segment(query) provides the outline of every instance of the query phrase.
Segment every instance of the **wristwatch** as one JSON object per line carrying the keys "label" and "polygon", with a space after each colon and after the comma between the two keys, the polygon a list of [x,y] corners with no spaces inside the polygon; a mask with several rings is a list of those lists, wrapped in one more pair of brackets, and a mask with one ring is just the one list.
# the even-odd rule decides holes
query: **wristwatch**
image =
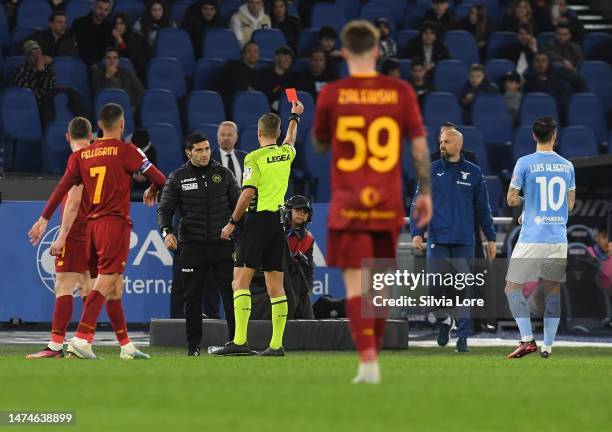
{"label": "wristwatch", "polygon": [[163,237],[164,241],[168,234],[172,234],[172,232],[170,228],[166,227],[164,229],[163,227],[161,234],[162,232],[162,239]]}
{"label": "wristwatch", "polygon": [[230,216],[228,223],[234,225],[238,224],[237,223],[233,218],[233,216]]}

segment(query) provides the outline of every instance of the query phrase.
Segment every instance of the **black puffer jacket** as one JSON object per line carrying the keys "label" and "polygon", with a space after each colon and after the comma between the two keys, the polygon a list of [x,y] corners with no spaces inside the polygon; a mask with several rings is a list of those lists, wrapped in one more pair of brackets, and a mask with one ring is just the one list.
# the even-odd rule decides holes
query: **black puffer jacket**
{"label": "black puffer jacket", "polygon": [[225,242],[221,238],[221,231],[228,221],[236,205],[241,191],[235,178],[231,172],[212,159],[206,167],[195,167],[189,161],[168,176],[160,201],[157,219],[160,230],[172,232],[172,222],[174,213],[178,209],[180,215],[178,233],[178,240],[182,243],[206,243]]}

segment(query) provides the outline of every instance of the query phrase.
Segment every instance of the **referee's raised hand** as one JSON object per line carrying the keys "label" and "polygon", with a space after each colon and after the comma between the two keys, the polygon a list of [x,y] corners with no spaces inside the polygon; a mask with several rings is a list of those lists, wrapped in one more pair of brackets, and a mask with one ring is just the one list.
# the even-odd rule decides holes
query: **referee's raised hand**
{"label": "referee's raised hand", "polygon": [[294,114],[300,115],[303,113],[304,109],[304,107],[302,103],[298,101],[294,101],[292,102],[292,106],[291,113]]}

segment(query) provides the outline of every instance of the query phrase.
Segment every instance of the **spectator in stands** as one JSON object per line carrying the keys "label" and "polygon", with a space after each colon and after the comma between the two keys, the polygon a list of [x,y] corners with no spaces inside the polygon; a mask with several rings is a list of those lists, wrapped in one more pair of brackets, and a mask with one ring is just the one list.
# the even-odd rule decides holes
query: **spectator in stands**
{"label": "spectator in stands", "polygon": [[379,62],[380,64],[389,58],[393,58],[397,57],[397,46],[395,41],[390,33],[390,27],[387,18],[381,17],[376,20],[376,26],[380,33],[380,43]]}
{"label": "spectator in stands", "polygon": [[55,12],[49,17],[47,30],[41,30],[35,31],[32,35],[28,37],[28,40],[32,40],[37,42],[42,52],[46,64],[52,63],[54,57],[63,56],[78,56],[78,49],[76,40],[72,35],[67,32],[66,15],[62,12]]}
{"label": "spectator in stands", "polygon": [[225,121],[219,124],[217,131],[217,138],[218,148],[213,151],[211,156],[213,160],[217,161],[223,166],[231,171],[237,181],[239,186],[242,186],[242,170],[247,153],[245,151],[235,148],[238,140],[238,127],[236,123],[229,121]]}
{"label": "spectator in stands", "polygon": [[531,25],[527,24],[521,24],[518,29],[517,36],[517,41],[512,45],[507,46],[502,49],[500,53],[500,57],[512,61],[516,66],[516,71],[522,75],[532,62],[535,54],[538,50],[537,41],[533,34],[533,29]]}
{"label": "spectator in stands", "polygon": [[577,67],[582,61],[582,54],[581,47],[577,44],[571,41],[572,35],[568,26],[564,24],[561,24],[556,27],[554,40],[544,46],[544,50],[548,55],[554,66],[565,68],[570,73],[577,73]]}
{"label": "spectator in stands", "polygon": [[519,112],[522,99],[521,85],[522,81],[520,75],[515,71],[510,71],[504,77],[503,82],[504,98],[510,114],[512,123],[513,125],[517,125]]}
{"label": "spectator in stands", "polygon": [[136,22],[134,25],[133,30],[142,34],[146,39],[150,47],[154,46],[156,36],[159,29],[164,28],[175,27],[177,26],[174,20],[170,17],[167,3],[163,0],[149,0],[146,4],[144,14]]}
{"label": "spectator in stands", "polygon": [[131,19],[127,12],[120,12],[114,16],[114,26],[112,33],[115,48],[118,50],[120,57],[128,58],[132,63],[136,73],[140,79],[144,79],[148,60],[153,56],[152,49],[143,35],[132,30]]}
{"label": "spectator in stands", "polygon": [[64,0],[49,0],[49,3],[52,9],[53,13],[60,12],[65,12],[66,8],[66,1]]}
{"label": "spectator in stands", "polygon": [[477,45],[479,48],[481,58],[484,58],[485,51],[485,47],[491,32],[491,25],[488,19],[485,6],[481,5],[475,5],[470,8],[469,12],[460,22],[460,27],[464,30],[469,32],[473,35]]}
{"label": "spectator in stands", "polygon": [[538,30],[542,32],[550,32],[555,30],[557,26],[562,25],[568,26],[575,40],[580,41],[585,33],[584,27],[580,21],[567,6],[567,0],[552,0],[550,7],[541,9],[535,17]]}
{"label": "spectator in stands", "polygon": [[326,69],[326,58],[325,53],[321,47],[312,49],[309,59],[309,66],[308,70],[298,74],[296,78],[296,86],[298,90],[309,92],[315,101],[320,91],[327,82],[335,80],[338,75],[334,72]]}
{"label": "spectator in stands", "polygon": [[72,33],[76,38],[80,56],[86,65],[90,66],[99,61],[104,57],[106,48],[113,45],[113,38],[111,33],[113,29],[113,25],[108,18],[112,7],[111,0],[95,0],[93,3],[93,10],[87,15],[74,20],[72,27]]}
{"label": "spectator in stands", "polygon": [[423,59],[417,57],[417,58],[412,59],[411,66],[411,77],[409,81],[418,97],[420,107],[422,107],[426,95],[434,90],[434,86],[428,77],[427,70]]}
{"label": "spectator in stands", "polygon": [[274,0],[272,6],[272,11],[271,22],[272,28],[275,28],[281,31],[284,35],[288,45],[296,52],[298,39],[302,28],[301,22],[299,18],[288,14],[288,7],[287,0]]}
{"label": "spectator in stands", "polygon": [[442,60],[450,58],[449,52],[442,42],[438,39],[438,29],[436,24],[428,21],[421,25],[419,36],[411,40],[408,45],[403,57],[408,58],[419,58],[423,60],[427,72],[431,74],[434,68],[436,63]]}
{"label": "spectator in stands", "polygon": [[440,35],[455,28],[455,20],[454,13],[449,8],[449,0],[432,0],[432,6],[425,14],[421,22],[432,22],[438,25]]}
{"label": "spectator in stands", "polygon": [[136,106],[140,99],[144,93],[144,88],[141,82],[135,74],[128,69],[119,66],[119,51],[115,48],[107,48],[104,59],[104,66],[100,68],[95,68],[92,77],[92,86],[95,93],[102,89],[109,88],[115,88],[124,90],[129,96],[132,106]]}
{"label": "spectator in stands", "polygon": [[293,81],[293,76],[290,71],[294,56],[293,50],[287,46],[281,46],[275,51],[274,66],[259,71],[259,76],[257,89],[263,92],[267,97],[271,107],[274,112],[278,112],[280,98],[283,97],[285,88],[289,88],[294,86]]}
{"label": "spectator in stands", "polygon": [[246,0],[245,4],[241,6],[235,14],[230,18],[230,29],[234,32],[241,47],[243,47],[251,38],[253,32],[259,29],[271,28],[271,21],[269,16],[265,14],[263,0]]}
{"label": "spectator in stands", "polygon": [[[318,46],[322,49],[325,54],[326,60],[326,70],[330,73],[337,74],[339,64],[342,62],[342,53],[336,48],[337,36],[337,32],[333,27],[323,26],[319,31],[318,35],[319,39]],[[310,51],[308,51],[308,56],[310,55]]]}
{"label": "spectator in stands", "polygon": [[243,46],[240,61],[233,60],[226,63],[220,75],[223,79],[219,81],[217,88],[224,102],[226,112],[230,112],[233,97],[236,92],[248,90],[256,90],[258,83],[258,72],[256,69],[256,65],[260,58],[259,47],[255,42],[251,41]]}
{"label": "spectator in stands", "polygon": [[473,64],[470,68],[468,80],[461,92],[459,100],[464,112],[464,119],[468,122],[471,107],[478,94],[485,93],[497,93],[498,91],[497,87],[491,83],[486,75],[484,66],[480,64]]}
{"label": "spectator in stands", "polygon": [[55,74],[52,65],[46,63],[40,47],[36,41],[29,40],[24,43],[23,48],[25,56],[25,63],[16,70],[15,77],[15,86],[19,87],[28,88],[34,93],[39,104],[47,93],[55,87]]}
{"label": "spectator in stands", "polygon": [[202,56],[202,42],[203,34],[210,28],[222,28],[227,27],[227,21],[223,16],[218,13],[218,0],[202,0],[192,5],[187,9],[182,26],[189,34],[192,41],[195,56],[198,58]]}
{"label": "spectator in stands", "polygon": [[507,14],[502,23],[501,29],[505,31],[518,32],[521,25],[529,25],[533,28],[534,23],[533,19],[531,6],[528,0],[515,0],[510,7]]}
{"label": "spectator in stands", "polygon": [[606,291],[612,297],[612,258],[610,255],[610,244],[608,241],[608,233],[606,223],[604,222],[598,227],[597,231],[596,244],[588,248],[591,255],[596,259],[597,259],[600,265],[599,273],[597,278],[600,288]]}
{"label": "spectator in stands", "polygon": [[395,59],[389,58],[382,62],[381,69],[382,74],[388,76],[394,77],[400,79],[401,77],[401,72],[399,64]]}

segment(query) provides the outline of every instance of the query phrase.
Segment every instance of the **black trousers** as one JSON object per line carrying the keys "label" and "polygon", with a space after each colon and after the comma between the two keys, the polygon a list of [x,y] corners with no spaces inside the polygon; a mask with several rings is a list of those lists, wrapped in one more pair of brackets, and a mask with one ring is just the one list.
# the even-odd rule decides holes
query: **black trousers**
{"label": "black trousers", "polygon": [[[185,319],[185,314],[184,308],[185,304],[185,291],[183,285],[183,278],[181,260],[179,251],[173,253],[173,275],[171,295],[170,313],[170,317],[174,319]],[[207,317],[215,319],[219,318],[220,298],[219,290],[216,284],[216,280],[211,272],[206,282],[206,288],[203,295],[203,311]]]}
{"label": "black trousers", "polygon": [[204,291],[214,290],[215,286],[207,282],[213,280],[218,288],[222,298],[230,339],[234,337],[235,323],[234,319],[232,283],[234,262],[232,255],[234,251],[234,246],[232,242],[226,242],[209,245],[195,244],[183,244],[180,248],[181,269],[184,292],[184,297],[187,340],[190,345],[200,345],[202,336],[202,300]]}

